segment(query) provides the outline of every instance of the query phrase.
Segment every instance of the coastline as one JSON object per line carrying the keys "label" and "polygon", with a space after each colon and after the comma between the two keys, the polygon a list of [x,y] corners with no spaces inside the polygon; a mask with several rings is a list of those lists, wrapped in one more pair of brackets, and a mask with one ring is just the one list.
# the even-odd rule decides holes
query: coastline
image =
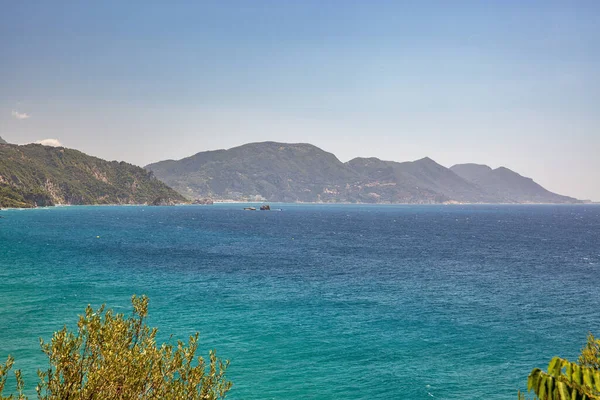
{"label": "coastline", "polygon": [[[354,205],[377,206],[475,206],[587,206],[600,206],[600,202],[561,203],[534,203],[530,202],[524,203],[464,203],[455,202],[435,203],[378,203],[348,202],[305,202],[251,201],[229,200],[215,200],[214,205],[238,204],[242,205],[275,204],[321,205]],[[71,207],[114,207],[118,206],[125,207],[139,207],[143,206],[152,207],[170,207],[193,206],[200,206],[205,207],[211,205],[201,204],[184,203],[168,205],[153,205],[145,203],[133,204],[125,204],[115,203],[113,204],[60,204],[51,206],[29,207],[8,207],[0,208],[0,211],[52,209]]]}

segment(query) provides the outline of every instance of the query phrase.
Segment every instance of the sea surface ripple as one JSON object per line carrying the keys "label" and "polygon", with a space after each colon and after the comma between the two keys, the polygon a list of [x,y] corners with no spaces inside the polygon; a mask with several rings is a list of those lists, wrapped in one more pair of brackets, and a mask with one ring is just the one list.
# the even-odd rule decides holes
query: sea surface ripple
{"label": "sea surface ripple", "polygon": [[234,384],[230,399],[515,399],[517,390],[525,388],[528,373],[535,367],[545,368],[552,355],[576,359],[589,330],[600,336],[600,205],[561,206],[398,206],[278,204],[284,211],[243,211],[240,203],[209,206],[151,207],[70,207],[28,210],[2,210],[0,222],[0,360],[12,353],[22,369],[31,395],[37,382],[36,369],[47,367],[37,341],[65,325],[72,326],[87,304],[96,307],[104,303],[120,312],[130,312],[130,296],[135,293],[150,296],[150,323],[160,328],[161,340],[184,339],[199,330],[203,356],[214,347],[219,356],[232,360],[228,375]]}

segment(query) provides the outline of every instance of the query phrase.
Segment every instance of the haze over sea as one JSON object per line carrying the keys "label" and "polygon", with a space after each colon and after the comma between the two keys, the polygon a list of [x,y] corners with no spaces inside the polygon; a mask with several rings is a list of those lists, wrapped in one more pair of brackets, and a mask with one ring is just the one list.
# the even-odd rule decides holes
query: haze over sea
{"label": "haze over sea", "polygon": [[232,360],[228,375],[234,384],[230,399],[469,399],[515,399],[518,388],[523,390],[532,367],[545,367],[554,354],[575,360],[589,330],[600,335],[600,206],[496,205],[449,206],[281,204],[282,212],[243,211],[240,203],[209,206],[154,207],[75,207],[1,211],[0,233],[0,359],[13,354],[31,392],[37,382],[35,370],[46,365],[37,341],[40,336],[46,339],[65,324],[72,326],[87,304],[103,304],[129,314],[131,294],[147,294],[150,298],[150,323],[159,327],[163,340],[182,338],[200,330],[202,356],[215,347],[219,356]]}

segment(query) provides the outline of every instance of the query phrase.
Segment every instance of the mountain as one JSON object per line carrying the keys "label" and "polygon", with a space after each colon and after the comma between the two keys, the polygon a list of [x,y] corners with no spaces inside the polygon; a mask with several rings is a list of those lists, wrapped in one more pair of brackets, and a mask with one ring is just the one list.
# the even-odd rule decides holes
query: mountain
{"label": "mountain", "polygon": [[246,144],[232,149],[201,152],[181,160],[168,160],[145,166],[159,179],[189,198],[208,197],[218,200],[251,200],[297,202],[420,203],[418,204],[457,202],[468,203],[577,202],[576,199],[557,195],[547,191],[535,183],[509,170],[499,172],[489,175],[483,168],[455,166],[455,170],[447,168],[428,158],[407,162],[384,161],[377,158],[356,158],[344,164],[333,155],[309,144],[292,144],[272,142]]}
{"label": "mountain", "polygon": [[[491,201],[491,197],[477,186],[463,179],[445,167],[427,157],[413,162],[403,162],[383,161],[376,158],[356,158],[346,163],[362,176],[363,186],[368,187],[371,197],[376,197],[387,199],[392,202],[410,203],[419,202],[448,202],[452,201],[473,203]],[[380,194],[382,187],[392,187],[395,193]]]}
{"label": "mountain", "polygon": [[141,168],[124,162],[106,161],[72,149],[50,147],[37,144],[32,144],[23,146],[0,144],[0,207],[22,207],[45,206],[60,204],[136,204],[147,203],[166,204],[186,201],[182,196],[158,180],[149,172]]}
{"label": "mountain", "polygon": [[0,139],[0,144],[7,144],[7,143],[1,136]]}
{"label": "mountain", "polygon": [[471,182],[479,182],[487,175],[492,171],[492,168],[486,165],[470,163],[464,164],[458,164],[451,167],[449,169],[464,179]]}
{"label": "mountain", "polygon": [[472,164],[458,164],[449,168],[464,179],[478,186],[495,197],[500,202],[535,203],[570,203],[579,202],[574,198],[560,195],[550,192],[532,180],[504,167],[493,169],[486,165]]}
{"label": "mountain", "polygon": [[309,202],[331,200],[329,189],[355,179],[355,172],[331,154],[309,144],[291,144],[270,142],[248,144],[227,150],[222,150],[202,152],[179,161],[170,160],[148,165],[145,168],[153,172],[155,176],[188,197],[212,197],[216,199],[250,199],[293,202],[298,201]]}

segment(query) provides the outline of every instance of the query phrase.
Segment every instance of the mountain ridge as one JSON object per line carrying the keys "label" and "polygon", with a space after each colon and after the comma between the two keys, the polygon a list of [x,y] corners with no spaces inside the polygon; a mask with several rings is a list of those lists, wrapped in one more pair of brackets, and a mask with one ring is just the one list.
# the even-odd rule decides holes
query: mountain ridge
{"label": "mountain ridge", "polygon": [[244,144],[233,148],[200,152],[180,160],[166,160],[148,164],[145,168],[153,172],[155,176],[188,198],[209,197],[218,200],[306,202],[393,203],[427,204],[446,203],[579,203],[577,199],[552,193],[528,178],[508,169],[493,169],[488,166],[473,164],[460,164],[447,168],[428,157],[413,161],[398,162],[381,160],[375,157],[358,157],[343,163],[335,155],[308,143],[284,143],[268,141]]}
{"label": "mountain ridge", "polygon": [[471,164],[458,164],[449,168],[464,179],[468,180],[479,186],[489,193],[499,198],[515,200],[520,203],[535,202],[542,202],[549,198],[553,198],[559,202],[573,202],[574,199],[568,196],[563,196],[549,191],[537,183],[531,178],[523,176],[503,166],[493,169],[486,165],[477,165],[478,172],[474,175],[474,169]]}
{"label": "mountain ridge", "polygon": [[0,207],[8,207],[23,208],[39,206],[50,206],[58,204],[86,205],[91,204],[169,204],[186,202],[185,198],[154,177],[152,173],[126,162],[108,161],[88,155],[77,150],[60,147],[51,147],[38,144],[21,145],[0,144]]}

